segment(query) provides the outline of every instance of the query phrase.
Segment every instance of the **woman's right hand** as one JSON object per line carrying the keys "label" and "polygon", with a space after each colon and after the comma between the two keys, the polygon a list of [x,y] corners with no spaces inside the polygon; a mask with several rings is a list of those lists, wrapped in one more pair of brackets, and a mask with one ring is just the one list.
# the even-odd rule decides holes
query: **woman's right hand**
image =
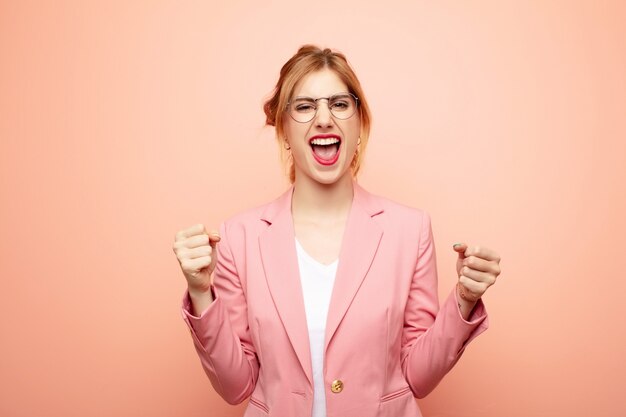
{"label": "woman's right hand", "polygon": [[221,239],[217,231],[212,231],[210,235],[206,230],[203,224],[197,224],[186,229],[181,230],[176,233],[173,248],[188,284],[189,293],[202,294],[206,293],[210,294],[210,289],[212,282],[211,276],[216,264],[217,254],[216,246]]}

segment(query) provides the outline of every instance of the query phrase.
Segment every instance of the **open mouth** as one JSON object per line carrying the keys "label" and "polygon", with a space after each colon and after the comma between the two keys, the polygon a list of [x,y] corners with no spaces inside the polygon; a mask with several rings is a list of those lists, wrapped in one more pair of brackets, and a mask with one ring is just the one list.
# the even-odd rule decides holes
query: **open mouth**
{"label": "open mouth", "polygon": [[312,149],[314,158],[321,164],[326,165],[333,165],[337,160],[339,155],[341,140],[339,136],[333,135],[319,135],[310,139],[309,143]]}

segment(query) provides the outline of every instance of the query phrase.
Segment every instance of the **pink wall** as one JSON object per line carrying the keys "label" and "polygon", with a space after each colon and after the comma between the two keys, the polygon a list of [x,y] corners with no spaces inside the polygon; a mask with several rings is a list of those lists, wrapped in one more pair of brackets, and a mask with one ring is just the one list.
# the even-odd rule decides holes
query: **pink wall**
{"label": "pink wall", "polygon": [[215,228],[225,217],[273,198],[286,187],[271,129],[265,128],[261,104],[275,83],[280,66],[304,43],[311,42],[345,51],[361,79],[374,113],[374,127],[360,183],[370,190],[431,212],[437,247],[442,297],[455,283],[453,242],[461,240],[493,247],[503,256],[501,280],[485,296],[492,327],[471,345],[457,366],[427,399],[418,401],[427,417],[624,416],[626,363],[624,251],[626,246],[626,8],[621,1],[418,2],[345,0],[328,2],[239,2],[225,7],[207,2],[124,1],[0,2],[0,284],[0,416],[240,416],[244,406],[228,406],[213,391],[203,372],[178,309],[185,283],[171,248],[175,232],[199,221]]}

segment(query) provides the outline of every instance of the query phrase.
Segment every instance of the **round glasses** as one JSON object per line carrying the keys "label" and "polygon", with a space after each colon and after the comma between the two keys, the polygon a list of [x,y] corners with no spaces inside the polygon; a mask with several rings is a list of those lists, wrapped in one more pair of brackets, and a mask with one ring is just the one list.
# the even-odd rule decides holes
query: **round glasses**
{"label": "round glasses", "polygon": [[286,109],[290,115],[296,122],[303,123],[310,122],[317,114],[319,100],[327,100],[327,104],[332,116],[338,119],[344,120],[353,116],[358,106],[358,98],[353,94],[345,92],[332,95],[328,97],[322,97],[315,99],[308,97],[297,97],[287,103]]}

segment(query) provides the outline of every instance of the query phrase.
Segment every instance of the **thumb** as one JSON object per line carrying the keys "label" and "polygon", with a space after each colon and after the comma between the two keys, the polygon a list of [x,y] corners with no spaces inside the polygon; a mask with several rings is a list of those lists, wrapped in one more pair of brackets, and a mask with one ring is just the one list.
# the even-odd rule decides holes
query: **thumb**
{"label": "thumb", "polygon": [[454,250],[458,253],[459,257],[461,260],[465,258],[465,250],[466,252],[468,246],[467,245],[466,243],[455,243],[453,246],[453,250]]}
{"label": "thumb", "polygon": [[221,239],[221,238],[218,232],[216,231],[212,231],[208,234],[209,238],[209,243],[212,248],[215,249],[217,244]]}

